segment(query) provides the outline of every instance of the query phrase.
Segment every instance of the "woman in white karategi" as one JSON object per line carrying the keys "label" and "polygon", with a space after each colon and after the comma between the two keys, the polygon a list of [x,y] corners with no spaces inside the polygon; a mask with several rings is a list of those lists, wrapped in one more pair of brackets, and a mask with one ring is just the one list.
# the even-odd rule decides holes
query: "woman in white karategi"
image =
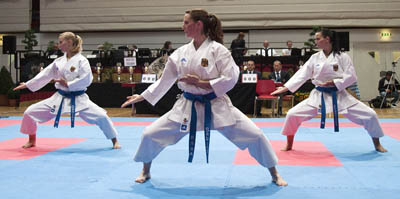
{"label": "woman in white karategi", "polygon": [[82,48],[82,39],[77,35],[71,32],[65,32],[59,35],[59,48],[64,52],[64,56],[58,58],[32,79],[25,83],[23,82],[13,90],[16,90],[27,88],[34,92],[40,89],[48,83],[53,80],[58,91],[49,98],[29,106],[24,113],[20,131],[25,134],[29,134],[29,141],[22,147],[25,148],[35,147],[36,143],[36,138],[37,122],[42,123],[50,120],[56,117],[55,127],[58,127],[58,122],[61,114],[67,113],[71,114],[71,127],[73,127],[75,114],[70,112],[78,113],[83,120],[89,123],[98,125],[108,139],[112,140],[114,150],[121,148],[116,138],[117,132],[112,123],[105,110],[93,103],[85,92],[91,83],[93,78],[91,68],[88,60],[81,54]]}
{"label": "woman in white karategi", "polygon": [[[238,79],[239,69],[227,48],[222,45],[222,39],[223,35],[221,23],[217,17],[202,10],[192,10],[185,13],[182,27],[187,37],[194,38],[191,42],[177,49],[168,59],[162,77],[140,95],[129,96],[127,100],[122,107],[145,100],[154,105],[172,86],[178,79],[178,87],[185,92],[177,101],[172,109],[145,129],[142,136],[142,140],[134,159],[138,162],[143,162],[143,169],[136,182],[143,183],[150,178],[150,168],[152,160],[167,146],[175,144],[186,135],[190,133],[189,140],[189,163],[193,157],[194,141],[191,130],[205,130],[207,138],[210,129],[216,129],[228,139],[241,149],[248,148],[250,154],[263,166],[268,168],[274,183],[280,186],[288,185],[278,173],[275,167],[277,163],[277,158],[270,143],[261,130],[248,118],[236,108],[232,104],[226,93],[233,88]],[[194,114],[190,114],[194,108]],[[210,141],[206,138],[206,144]],[[211,110],[206,108],[211,106]],[[207,126],[209,122],[211,127]],[[208,150],[206,146],[206,155]]]}
{"label": "woman in white karategi", "polygon": [[[332,112],[341,113],[351,121],[364,127],[371,137],[376,150],[380,152],[388,152],[381,144],[379,140],[384,134],[380,125],[375,111],[358,100],[348,93],[345,88],[355,83],[357,79],[352,61],[347,54],[339,51],[336,43],[335,32],[326,29],[322,29],[315,34],[315,41],[318,48],[323,50],[314,54],[310,58],[294,75],[285,85],[271,94],[276,95],[288,91],[294,92],[298,89],[309,79],[311,79],[316,88],[312,90],[309,97],[288,111],[282,132],[282,134],[287,136],[287,144],[283,151],[291,150],[293,147],[294,136],[301,123],[311,119],[318,114],[318,109],[321,108],[321,118],[325,116],[323,107],[325,106],[326,113]],[[335,120],[335,131],[338,131],[338,120]],[[337,104],[332,101],[337,95]],[[324,128],[324,120],[321,124],[321,128]]]}

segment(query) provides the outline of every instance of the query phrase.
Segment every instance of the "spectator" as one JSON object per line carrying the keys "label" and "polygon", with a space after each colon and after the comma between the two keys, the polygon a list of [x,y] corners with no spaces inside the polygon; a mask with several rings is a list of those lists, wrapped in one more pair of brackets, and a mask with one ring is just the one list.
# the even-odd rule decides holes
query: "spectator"
{"label": "spectator", "polygon": [[261,74],[260,72],[255,70],[255,62],[253,60],[249,60],[247,63],[247,69],[242,71],[241,70],[240,77],[240,81],[242,78],[242,74],[257,74],[257,80],[260,80],[261,78]]}
{"label": "spectator", "polygon": [[[282,71],[282,65],[280,61],[279,60],[275,60],[273,65],[274,69],[274,72],[271,73],[268,78],[275,81],[283,84],[287,82],[290,78],[290,75],[286,71]],[[282,97],[285,95],[289,94],[289,92],[285,92],[278,95],[280,96],[278,103],[278,115],[282,115]]]}
{"label": "spectator", "polygon": [[391,104],[393,106],[397,106],[397,104],[399,100],[399,95],[398,90],[400,85],[398,81],[392,76],[392,71],[387,71],[386,74],[386,76],[379,81],[378,89],[380,93],[381,96],[386,98],[388,97],[392,97]]}
{"label": "spectator", "polygon": [[267,40],[265,40],[263,44],[264,48],[260,49],[257,51],[257,55],[266,56],[276,56],[278,55],[274,49],[270,48],[269,47],[269,41]]}
{"label": "spectator", "polygon": [[282,52],[282,56],[291,56],[292,49],[293,43],[291,40],[288,40],[286,43],[287,47],[288,47],[287,49],[283,49]]}
{"label": "spectator", "polygon": [[172,47],[172,42],[170,41],[166,41],[163,46],[163,47],[160,51],[158,55],[158,57],[164,56],[166,53],[169,57],[174,50]]}
{"label": "spectator", "polygon": [[244,39],[245,34],[242,32],[240,32],[237,37],[237,38],[232,41],[230,48],[231,48],[232,56],[237,66],[238,64],[238,66],[242,65],[243,57],[245,55],[246,51],[246,46],[245,48],[246,43]]}

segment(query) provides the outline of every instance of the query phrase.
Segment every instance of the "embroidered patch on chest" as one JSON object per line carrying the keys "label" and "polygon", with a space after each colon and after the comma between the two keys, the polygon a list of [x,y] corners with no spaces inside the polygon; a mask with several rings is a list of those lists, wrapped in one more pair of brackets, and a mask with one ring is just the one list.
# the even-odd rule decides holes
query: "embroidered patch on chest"
{"label": "embroidered patch on chest", "polygon": [[336,63],[334,66],[333,64],[333,69],[334,71],[338,71],[338,65]]}
{"label": "embroidered patch on chest", "polygon": [[208,59],[204,58],[202,58],[201,61],[201,66],[204,67],[208,67]]}
{"label": "embroidered patch on chest", "polygon": [[70,72],[74,72],[76,69],[73,65],[72,67],[71,65]]}

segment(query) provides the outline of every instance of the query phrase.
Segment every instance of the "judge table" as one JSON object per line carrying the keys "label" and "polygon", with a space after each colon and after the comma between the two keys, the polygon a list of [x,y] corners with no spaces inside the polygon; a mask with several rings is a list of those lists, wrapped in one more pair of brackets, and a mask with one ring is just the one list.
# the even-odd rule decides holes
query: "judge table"
{"label": "judge table", "polygon": [[[254,100],[256,92],[256,83],[238,83],[232,90],[227,93],[231,100],[233,105],[241,111],[246,114],[253,114]],[[155,114],[162,115],[171,110],[176,100],[178,95],[183,92],[177,87],[177,84],[174,84],[170,90],[166,93],[154,107],[146,101],[141,102],[136,104],[136,114]],[[135,93],[138,94],[142,93],[151,84],[147,84],[141,83],[143,84],[135,84]]]}
{"label": "judge table", "polygon": [[[139,83],[131,84],[134,88],[134,89],[121,83],[92,83],[88,88],[86,92],[89,97],[93,102],[101,107],[120,107],[126,100],[126,96],[132,95],[132,90],[136,94],[140,94],[152,84],[146,83]],[[253,108],[256,91],[256,83],[250,83],[244,84],[239,82],[232,90],[227,93],[231,100],[234,106],[241,110],[244,114],[253,114]],[[155,106],[153,106],[145,100],[136,104],[135,106],[136,110],[136,114],[155,114],[162,115],[171,110],[174,104],[177,99],[177,95],[182,93],[175,83],[170,90],[165,94]],[[33,93],[26,89],[22,90],[21,95],[21,102],[27,102],[26,105],[28,105],[40,100],[50,97],[56,90],[53,84],[49,84],[38,91]]]}

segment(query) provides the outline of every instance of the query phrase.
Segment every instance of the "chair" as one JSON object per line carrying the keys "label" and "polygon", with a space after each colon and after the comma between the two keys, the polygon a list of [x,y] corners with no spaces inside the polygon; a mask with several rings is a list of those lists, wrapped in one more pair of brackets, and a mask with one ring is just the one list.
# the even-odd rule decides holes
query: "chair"
{"label": "chair", "polygon": [[275,115],[275,104],[277,104],[278,97],[276,96],[270,95],[272,92],[276,90],[275,84],[273,80],[258,80],[256,86],[256,92],[258,96],[255,97],[254,106],[254,112],[253,116],[256,117],[257,113],[256,114],[256,109],[257,101],[261,100],[262,101],[271,101],[272,103],[272,117],[276,116]]}
{"label": "chair", "polygon": [[291,109],[294,105],[294,95],[286,95],[282,96],[282,101],[290,101],[291,103]]}

